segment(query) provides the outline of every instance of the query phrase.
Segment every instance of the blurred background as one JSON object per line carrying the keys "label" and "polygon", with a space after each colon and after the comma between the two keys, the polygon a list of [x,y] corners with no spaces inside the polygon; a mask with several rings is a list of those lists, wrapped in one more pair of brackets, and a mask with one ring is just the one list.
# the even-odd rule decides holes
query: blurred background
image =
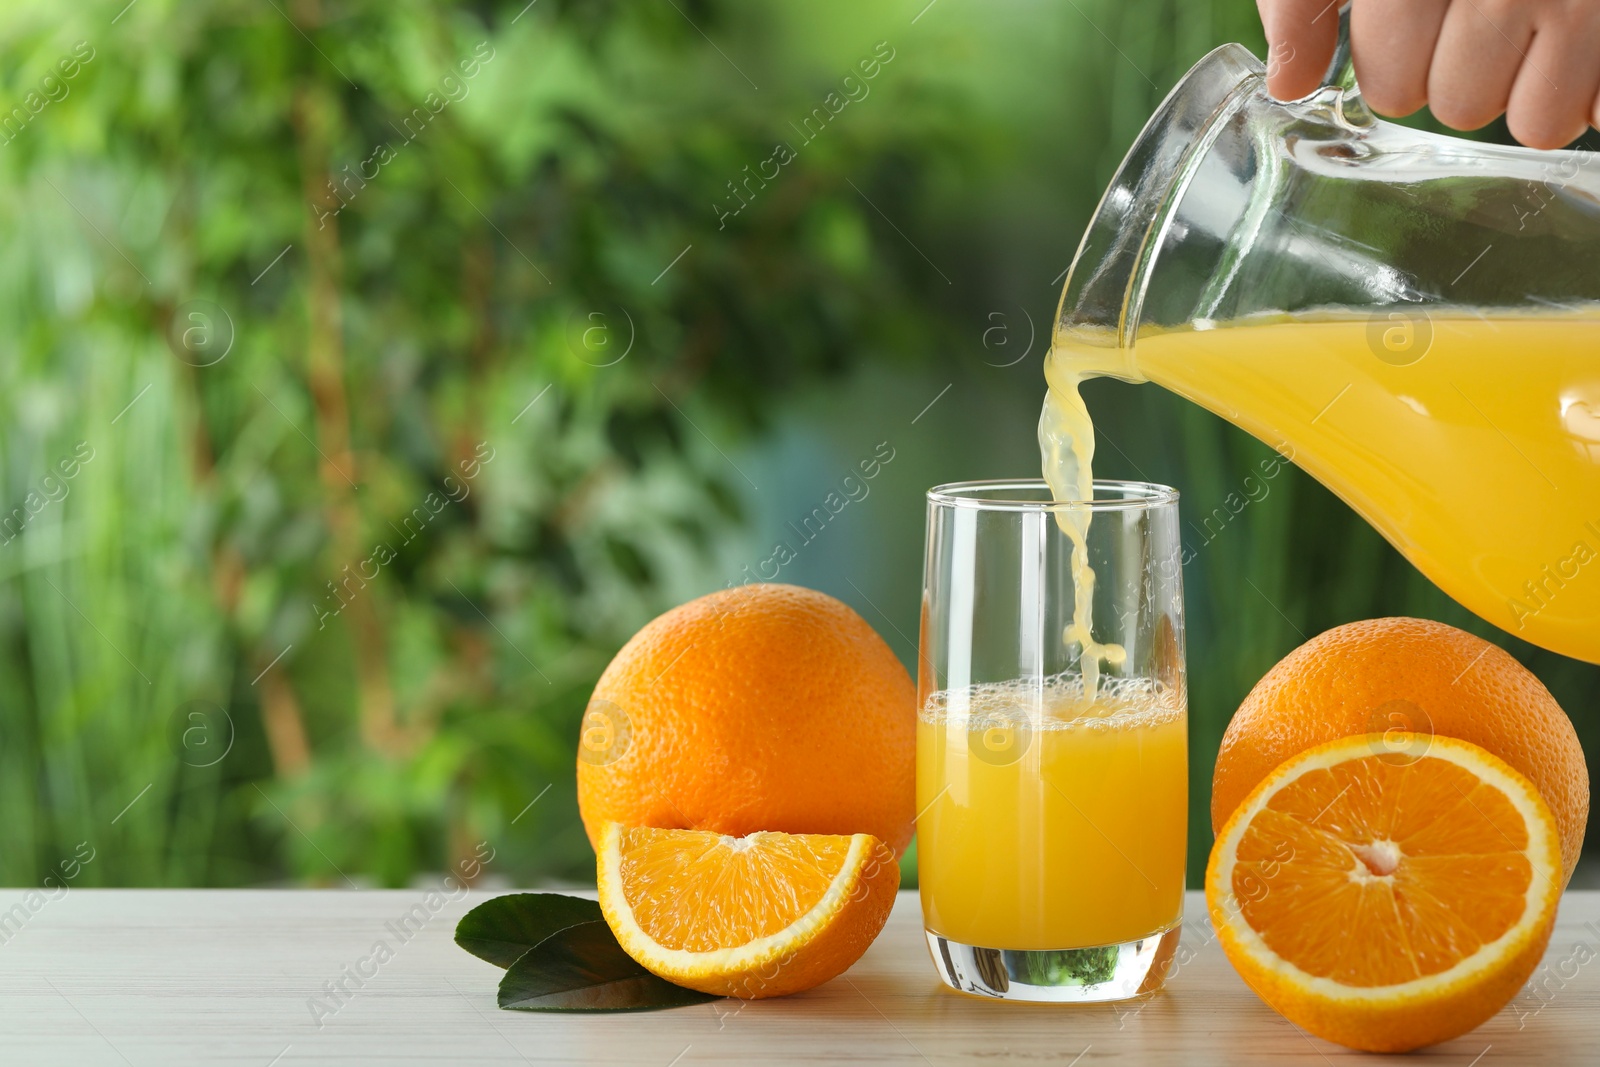
{"label": "blurred background", "polygon": [[[493,845],[492,877],[520,884],[593,879],[573,787],[576,727],[597,674],[640,624],[678,602],[741,580],[863,459],[892,455],[876,478],[780,574],[854,605],[909,665],[914,660],[925,488],[941,481],[1036,474],[1042,355],[1063,276],[1097,197],[1150,110],[1196,58],[1230,39],[1264,52],[1253,6],[1243,0],[906,0],[779,5],[700,0],[377,3],[360,0],[100,0],[84,5],[14,0],[0,16],[0,304],[7,326],[0,344],[0,884],[33,885],[86,840],[97,850],[75,885],[405,884]],[[1291,467],[1213,537],[1194,531],[1187,580],[1192,751],[1191,881],[1204,870],[1210,769],[1227,719],[1258,676],[1305,638],[1350,619],[1400,613],[1443,619],[1498,641],[1534,669],[1570,713],[1589,752],[1600,751],[1600,670],[1519,643],[1454,606],[1331,495]],[[1096,474],[1174,483],[1191,514],[1211,513],[1269,451],[1237,429],[1155,388],[1100,381],[1085,389],[1103,436]]]}

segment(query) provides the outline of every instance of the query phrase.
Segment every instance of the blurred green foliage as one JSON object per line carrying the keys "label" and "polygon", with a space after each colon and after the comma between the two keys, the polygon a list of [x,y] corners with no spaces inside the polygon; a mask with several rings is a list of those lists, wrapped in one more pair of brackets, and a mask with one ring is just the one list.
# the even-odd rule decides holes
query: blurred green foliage
{"label": "blurred green foliage", "polygon": [[[492,872],[520,882],[593,876],[572,788],[574,740],[589,687],[623,640],[661,609],[737,579],[835,475],[888,438],[902,459],[784,575],[851,601],[911,662],[926,485],[1031,471],[1043,343],[1024,347],[1023,323],[1047,324],[1078,234],[1117,160],[1160,96],[1202,52],[1228,39],[1261,46],[1248,4],[1111,1],[764,5],[707,0],[383,4],[353,0],[117,0],[80,9],[27,0],[0,14],[0,213],[8,238],[0,249],[0,518],[22,506],[27,520],[0,547],[0,883],[33,884],[84,839],[99,848],[83,884],[401,883],[495,844]],[[1258,675],[1306,634],[1361,616],[1408,610],[1486,630],[1433,590],[1334,498],[1292,470],[1202,553],[1188,574],[1196,870],[1205,856],[1208,772],[1226,717]],[[1204,512],[1236,488],[1263,446],[1159,391],[1098,382],[1089,391],[1106,439],[1103,473],[1172,481]],[[1564,700],[1593,751],[1596,670],[1513,644]],[[69,480],[57,465],[80,444],[93,452]]]}

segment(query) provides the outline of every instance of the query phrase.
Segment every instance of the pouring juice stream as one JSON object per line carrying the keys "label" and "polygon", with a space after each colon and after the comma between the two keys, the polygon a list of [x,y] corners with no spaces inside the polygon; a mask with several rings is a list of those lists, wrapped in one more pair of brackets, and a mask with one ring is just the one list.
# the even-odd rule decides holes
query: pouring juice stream
{"label": "pouring juice stream", "polygon": [[[1082,367],[1070,359],[1056,359],[1054,346],[1045,364],[1049,387],[1038,430],[1043,476],[1057,501],[1088,501],[1093,499],[1092,463],[1095,445],[1092,421],[1079,391]],[[1097,697],[1101,662],[1118,665],[1126,659],[1126,650],[1117,644],[1099,644],[1091,633],[1095,574],[1088,558],[1087,541],[1090,510],[1056,512],[1057,524],[1071,542],[1071,573],[1074,590],[1074,614],[1062,640],[1079,646],[1084,700],[1091,705]]]}

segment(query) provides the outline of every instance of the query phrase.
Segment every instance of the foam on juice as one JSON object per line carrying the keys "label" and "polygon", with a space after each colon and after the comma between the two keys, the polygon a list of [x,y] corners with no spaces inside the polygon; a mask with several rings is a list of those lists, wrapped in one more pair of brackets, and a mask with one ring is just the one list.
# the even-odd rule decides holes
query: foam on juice
{"label": "foam on juice", "polygon": [[1093,696],[1088,694],[1086,678],[1077,672],[1065,672],[1040,679],[1019,679],[931,693],[919,711],[920,722],[944,727],[956,722],[970,731],[1017,728],[1041,731],[1138,729],[1170,721],[1183,715],[1184,706],[1175,690],[1152,678],[1116,677],[1101,679]]}

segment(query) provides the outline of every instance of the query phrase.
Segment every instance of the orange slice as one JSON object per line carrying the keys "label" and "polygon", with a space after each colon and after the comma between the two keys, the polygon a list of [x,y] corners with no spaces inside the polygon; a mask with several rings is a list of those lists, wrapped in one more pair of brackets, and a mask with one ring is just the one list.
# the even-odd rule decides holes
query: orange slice
{"label": "orange slice", "polygon": [[1563,879],[1559,837],[1551,811],[1529,781],[1499,758],[1473,744],[1440,736],[1425,738],[1416,757],[1394,752],[1383,734],[1351,736],[1307,750],[1271,771],[1230,817],[1214,844],[1206,876],[1207,900],[1223,949],[1244,980],[1274,1009],[1312,1033],[1353,1048],[1401,1052],[1454,1037],[1486,1021],[1517,993],[1541,959],[1552,929]]}
{"label": "orange slice", "polygon": [[783,995],[815,986],[842,973],[864,953],[886,922],[900,880],[893,850],[872,835],[794,835],[764,831],[737,838],[708,831],[633,828],[607,822],[597,839],[599,900],[604,916],[624,950],[646,969],[677,984],[709,993],[751,999]]}

